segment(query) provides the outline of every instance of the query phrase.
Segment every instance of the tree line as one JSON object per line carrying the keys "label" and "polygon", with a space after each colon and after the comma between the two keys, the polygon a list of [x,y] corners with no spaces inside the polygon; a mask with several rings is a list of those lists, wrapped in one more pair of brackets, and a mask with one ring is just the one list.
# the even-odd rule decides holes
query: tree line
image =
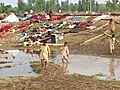
{"label": "tree line", "polygon": [[97,1],[93,0],[80,0],[76,3],[70,3],[69,0],[59,2],[59,0],[28,0],[28,2],[24,2],[24,0],[18,0],[17,5],[17,7],[13,7],[10,5],[4,5],[6,4],[1,2],[0,5],[0,13],[10,13],[11,11],[17,14],[22,14],[27,11],[33,10],[36,13],[48,13],[51,9],[54,12],[59,12],[57,11],[66,12],[84,12],[88,11],[89,13],[89,11],[96,12],[119,12],[120,8],[120,2],[117,0],[107,0],[105,4],[99,4]]}

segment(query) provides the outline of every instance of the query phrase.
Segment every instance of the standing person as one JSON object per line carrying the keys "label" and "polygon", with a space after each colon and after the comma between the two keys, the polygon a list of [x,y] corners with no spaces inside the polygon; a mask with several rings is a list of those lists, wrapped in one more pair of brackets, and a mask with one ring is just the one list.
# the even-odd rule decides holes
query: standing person
{"label": "standing person", "polygon": [[40,48],[40,55],[42,68],[45,68],[46,69],[49,63],[48,58],[50,56],[51,52],[50,53],[50,48],[47,44],[46,46],[46,42],[44,42],[42,46]]}
{"label": "standing person", "polygon": [[113,34],[115,34],[116,24],[120,24],[120,23],[116,21],[112,18],[111,18],[109,22],[108,21],[107,25],[110,25],[110,32],[111,36]]}
{"label": "standing person", "polygon": [[110,52],[112,55],[115,48],[115,42],[119,43],[120,42],[115,39],[115,35],[114,34],[110,35],[106,33],[104,34],[110,37],[109,44],[110,42]]}
{"label": "standing person", "polygon": [[64,64],[66,60],[66,63],[68,63],[68,59],[69,51],[67,44],[68,45],[66,41],[63,46],[62,48],[61,46],[62,52],[62,61]]}
{"label": "standing person", "polygon": [[50,21],[54,20],[53,19],[53,13],[51,9],[49,13]]}
{"label": "standing person", "polygon": [[115,37],[113,33],[112,36],[110,38],[110,52],[112,55],[115,48],[115,42],[119,42],[115,39]]}
{"label": "standing person", "polygon": [[50,15],[48,14],[45,16],[46,20],[46,21],[50,21]]}
{"label": "standing person", "polygon": [[115,23],[118,23],[116,22],[111,18],[109,23],[111,28],[110,33],[111,34],[115,34]]}

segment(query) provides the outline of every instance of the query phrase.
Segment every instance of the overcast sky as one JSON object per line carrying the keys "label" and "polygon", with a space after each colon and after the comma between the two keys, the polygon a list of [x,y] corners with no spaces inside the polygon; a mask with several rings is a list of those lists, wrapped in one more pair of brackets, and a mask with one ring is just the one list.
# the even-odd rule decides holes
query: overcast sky
{"label": "overcast sky", "polygon": [[[14,6],[12,7],[17,6],[17,0],[0,0],[0,2],[4,2],[6,6],[7,5],[11,5]],[[76,3],[80,0],[69,0],[71,4],[72,3]],[[94,0],[97,1],[100,3],[105,3],[106,0]],[[65,0],[58,0],[61,1],[67,1]],[[26,1],[28,0],[23,0]]]}

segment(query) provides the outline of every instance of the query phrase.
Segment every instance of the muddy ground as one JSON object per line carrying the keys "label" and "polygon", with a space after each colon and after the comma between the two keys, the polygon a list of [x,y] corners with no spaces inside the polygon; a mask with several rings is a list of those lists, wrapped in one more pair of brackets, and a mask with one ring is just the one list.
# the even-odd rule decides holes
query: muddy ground
{"label": "muddy ground", "polygon": [[[72,75],[66,74],[65,70],[58,65],[56,65],[52,63],[50,64],[48,69],[46,70],[41,70],[40,65],[40,63],[32,63],[32,67],[34,67],[35,71],[41,75],[38,77],[16,77],[9,79],[0,79],[0,89],[3,90],[120,90],[120,83],[115,81],[108,81],[96,80],[93,75],[93,77],[88,77],[76,74]],[[120,43],[116,44],[115,46],[115,50],[113,55],[110,54],[109,49],[109,38],[105,36],[102,37],[98,39],[93,42],[89,43],[85,45],[80,46],[80,44],[86,40],[91,38],[104,32],[104,31],[109,29],[109,27],[107,27],[103,29],[103,30],[92,33],[84,32],[86,31],[81,31],[78,33],[71,33],[67,35],[65,35],[63,40],[58,41],[58,43],[62,43],[66,41],[68,42],[69,46],[70,53],[95,55],[98,56],[119,57],[120,51]],[[19,33],[15,33],[5,39],[1,40],[1,44],[0,48],[5,50],[8,49],[19,49],[24,48],[18,45],[21,43],[20,37],[15,35]],[[116,39],[120,40],[120,25],[116,25]],[[59,48],[57,47],[51,47],[51,50],[59,53]],[[100,21],[99,23],[101,24],[105,24],[107,22],[105,21]],[[32,47],[26,47],[29,48],[38,48],[38,46],[34,46]],[[67,30],[69,30],[68,28]]]}
{"label": "muddy ground", "polygon": [[[96,80],[94,77],[94,76],[89,77],[80,75],[78,74],[68,75],[70,74],[64,73],[66,72],[64,68],[62,68],[58,65],[54,65],[52,62],[49,67],[49,68],[45,70],[41,70],[40,67],[40,63],[32,63],[32,67],[34,67],[36,72],[39,73],[40,76],[36,77],[16,77],[9,79],[0,79],[0,89],[3,90],[120,90],[120,86],[119,82],[112,81],[108,81]],[[38,70],[40,71],[42,72],[38,72]]]}

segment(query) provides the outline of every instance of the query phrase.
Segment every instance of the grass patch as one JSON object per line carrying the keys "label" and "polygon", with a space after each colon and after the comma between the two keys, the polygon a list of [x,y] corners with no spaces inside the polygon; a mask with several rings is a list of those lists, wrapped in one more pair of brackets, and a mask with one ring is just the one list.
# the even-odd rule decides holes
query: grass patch
{"label": "grass patch", "polygon": [[11,63],[13,63],[13,61],[0,61],[0,64]]}
{"label": "grass patch", "polygon": [[95,76],[107,76],[102,74],[103,73],[97,73],[99,74],[95,74]]}

